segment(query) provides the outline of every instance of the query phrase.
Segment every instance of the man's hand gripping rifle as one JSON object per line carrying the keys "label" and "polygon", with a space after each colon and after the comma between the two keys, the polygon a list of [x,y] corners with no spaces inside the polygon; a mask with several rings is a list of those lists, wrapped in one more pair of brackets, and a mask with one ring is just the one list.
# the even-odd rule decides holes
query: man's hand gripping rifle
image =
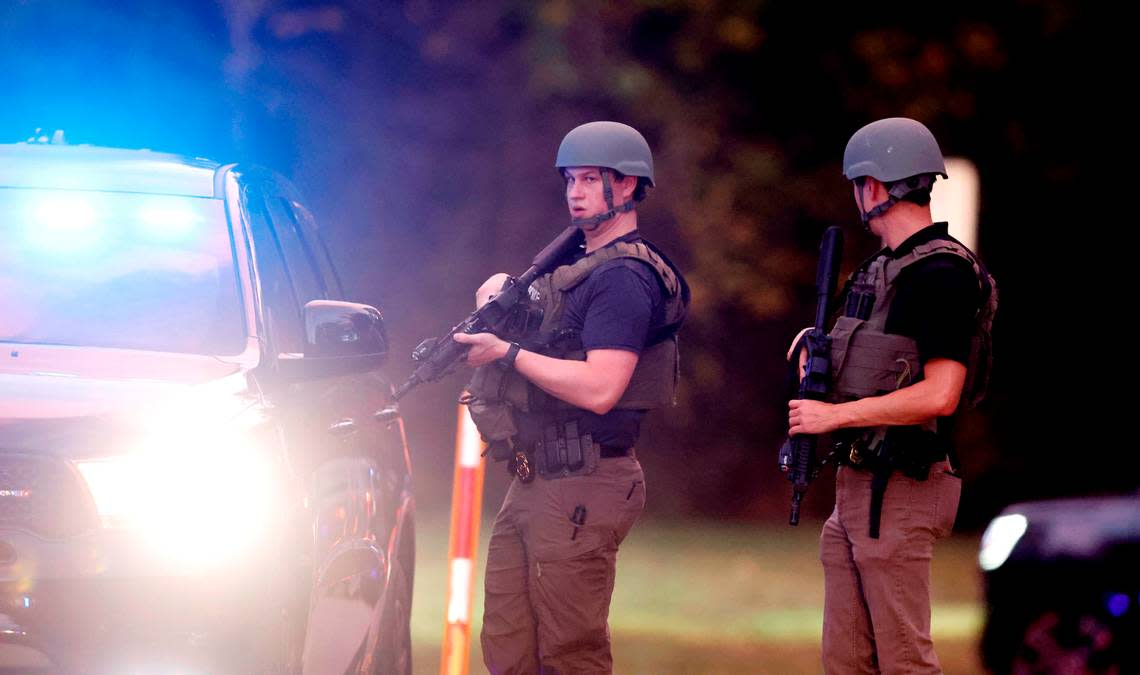
{"label": "man's hand gripping rifle", "polygon": [[[830,312],[830,301],[836,290],[838,268],[842,257],[843,240],[842,229],[833,225],[825,231],[821,244],[816,283],[817,301],[814,326],[806,332],[794,348],[791,357],[791,367],[798,371],[801,350],[806,350],[806,363],[799,385],[797,399],[826,399],[831,387],[830,360],[831,341],[826,326]],[[816,460],[817,437],[813,435],[799,434],[786,440],[779,453],[779,467],[793,485],[790,520],[791,525],[798,525],[800,506],[809,484],[818,474],[820,467]]]}
{"label": "man's hand gripping rifle", "polygon": [[567,228],[535,257],[530,267],[518,277],[509,277],[499,292],[441,338],[430,338],[422,342],[414,351],[412,357],[419,364],[414,372],[394,393],[394,398],[398,400],[421,383],[436,381],[449,373],[458,362],[466,356],[470,346],[456,342],[451,337],[458,333],[473,334],[487,332],[500,334],[513,317],[515,307],[527,298],[528,287],[536,278],[553,270],[565,256],[579,247],[582,241],[581,231],[576,227],[572,226]]}

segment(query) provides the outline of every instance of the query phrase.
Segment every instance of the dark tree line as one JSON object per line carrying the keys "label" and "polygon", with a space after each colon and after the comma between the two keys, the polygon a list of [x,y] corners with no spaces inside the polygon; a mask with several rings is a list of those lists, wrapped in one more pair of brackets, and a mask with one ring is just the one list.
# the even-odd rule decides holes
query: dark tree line
{"label": "dark tree line", "polygon": [[[880,116],[907,115],[928,123],[948,153],[972,159],[982,180],[981,251],[1002,287],[994,387],[989,403],[965,415],[958,429],[969,483],[962,520],[973,524],[1014,498],[1134,487],[1135,482],[1109,471],[1075,471],[1064,460],[1080,442],[1073,414],[1084,367],[1076,327],[1049,318],[1046,269],[1067,244],[1033,234],[1063,230],[1075,215],[1078,188],[1092,172],[1079,129],[1094,118],[1092,85],[1078,75],[1093,36],[1084,9],[1054,0],[924,6],[838,7],[795,2],[659,0],[610,4],[602,0],[476,3],[412,0],[402,3],[223,0],[215,4],[126,2],[110,10],[97,3],[27,0],[1,9],[4,108],[0,117],[9,140],[25,138],[32,125],[67,128],[73,140],[260,161],[291,175],[315,205],[356,298],[383,307],[396,342],[396,376],[409,371],[403,356],[420,338],[440,332],[468,310],[474,289],[490,272],[516,270],[567,222],[552,156],[563,133],[587,119],[617,119],[641,128],[655,150],[659,186],[641,210],[645,233],[676,254],[694,289],[693,313],[682,336],[684,383],[678,410],[652,418],[643,453],[663,513],[782,517],[788,491],[773,467],[786,412],[785,344],[810,317],[815,247],[827,224],[848,226],[848,268],[874,247],[859,231],[849,189],[838,173],[843,144],[854,129]],[[422,502],[445,498],[457,378],[419,393],[407,405]],[[808,506],[820,514],[830,507],[829,489],[821,481]]]}

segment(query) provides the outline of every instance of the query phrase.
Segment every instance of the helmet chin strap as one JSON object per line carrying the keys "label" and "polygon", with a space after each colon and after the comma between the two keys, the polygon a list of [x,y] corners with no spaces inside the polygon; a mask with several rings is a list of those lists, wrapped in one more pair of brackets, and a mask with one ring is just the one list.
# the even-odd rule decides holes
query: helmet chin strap
{"label": "helmet chin strap", "polygon": [[860,212],[864,224],[868,223],[870,219],[878,217],[882,215],[897,203],[900,200],[892,195],[885,201],[872,208],[870,211],[866,211],[863,206],[861,198],[860,201]]}
{"label": "helmet chin strap", "polygon": [[924,174],[893,182],[888,187],[888,199],[867,211],[864,206],[862,189],[857,190],[857,200],[862,221],[866,227],[870,219],[881,216],[901,200],[906,194],[919,189],[930,189],[935,181],[936,176],[932,174]]}
{"label": "helmet chin strap", "polygon": [[873,209],[874,213],[870,213],[865,209],[862,186],[866,179],[865,177],[860,177],[855,181],[858,188],[855,193],[859,213],[864,230],[869,233],[871,232],[869,222],[872,217],[876,217],[886,210],[884,206],[888,208],[892,204],[890,200],[879,205]]}
{"label": "helmet chin strap", "polygon": [[601,172],[603,185],[603,194],[608,208],[606,212],[588,218],[571,218],[571,224],[578,227],[584,231],[592,231],[596,229],[603,223],[615,217],[616,215],[634,210],[636,203],[631,200],[615,207],[613,197],[613,193],[609,170],[604,168]]}

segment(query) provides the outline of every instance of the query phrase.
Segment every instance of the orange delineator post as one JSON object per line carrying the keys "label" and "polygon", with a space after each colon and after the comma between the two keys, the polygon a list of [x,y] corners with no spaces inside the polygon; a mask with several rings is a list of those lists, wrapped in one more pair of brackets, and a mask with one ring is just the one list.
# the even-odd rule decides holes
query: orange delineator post
{"label": "orange delineator post", "polygon": [[475,559],[477,551],[484,477],[483,443],[465,405],[459,405],[448,561],[449,572],[446,601],[446,615],[441,664],[441,675],[467,675],[469,666],[471,617],[474,591]]}

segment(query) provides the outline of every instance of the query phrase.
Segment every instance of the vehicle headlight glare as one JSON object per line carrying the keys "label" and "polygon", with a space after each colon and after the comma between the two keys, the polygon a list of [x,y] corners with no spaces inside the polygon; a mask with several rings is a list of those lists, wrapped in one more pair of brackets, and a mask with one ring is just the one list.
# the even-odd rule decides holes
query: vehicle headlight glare
{"label": "vehicle headlight glare", "polygon": [[236,442],[219,444],[215,438],[211,445],[179,444],[162,448],[148,447],[147,451],[80,463],[78,467],[88,485],[104,526],[138,529],[158,554],[191,565],[219,563],[242,551],[264,531],[273,506],[272,469],[258,448]]}

